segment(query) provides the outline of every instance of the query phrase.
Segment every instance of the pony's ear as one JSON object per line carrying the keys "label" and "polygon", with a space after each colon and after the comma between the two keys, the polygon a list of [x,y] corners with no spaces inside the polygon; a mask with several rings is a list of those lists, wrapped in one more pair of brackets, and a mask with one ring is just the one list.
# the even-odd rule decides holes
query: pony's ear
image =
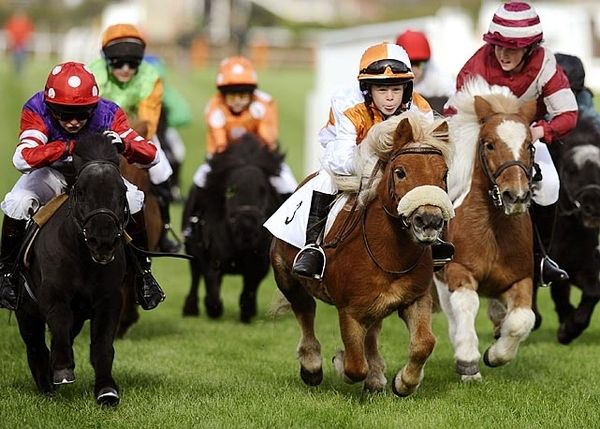
{"label": "pony's ear", "polygon": [[433,130],[432,135],[435,136],[443,136],[441,139],[445,141],[447,143],[449,140],[449,128],[448,124],[446,120],[444,120]]}
{"label": "pony's ear", "polygon": [[519,109],[519,116],[523,117],[528,125],[532,123],[536,115],[537,109],[537,102],[535,99],[523,103]]}
{"label": "pony's ear", "polygon": [[480,123],[483,123],[484,121],[495,113],[492,108],[491,104],[484,98],[480,96],[474,96],[474,104],[475,112],[478,118]]}
{"label": "pony's ear", "polygon": [[394,146],[397,146],[401,147],[413,140],[413,130],[408,118],[403,118],[399,123],[395,131],[394,140]]}

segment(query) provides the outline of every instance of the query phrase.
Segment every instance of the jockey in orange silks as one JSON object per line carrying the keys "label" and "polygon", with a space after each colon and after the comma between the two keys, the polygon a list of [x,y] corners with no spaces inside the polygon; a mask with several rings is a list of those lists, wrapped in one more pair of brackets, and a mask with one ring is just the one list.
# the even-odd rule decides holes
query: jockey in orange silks
{"label": "jockey in orange silks", "polygon": [[[367,48],[361,57],[358,76],[358,85],[338,90],[332,97],[328,122],[319,133],[319,141],[324,150],[324,154],[321,160],[322,168],[317,176],[311,179],[284,203],[265,225],[275,236],[301,248],[293,263],[293,272],[297,275],[310,278],[321,279],[325,266],[325,254],[319,243],[325,228],[325,222],[337,190],[332,175],[347,176],[355,173],[354,161],[358,146],[363,140],[372,126],[407,110],[417,111],[433,120],[433,113],[427,101],[419,94],[413,91],[414,74],[411,69],[411,63],[405,50],[394,43],[380,43]],[[285,239],[287,231],[295,228],[302,231],[303,240],[293,240]],[[305,202],[311,207],[305,216],[299,216],[296,212]]]}

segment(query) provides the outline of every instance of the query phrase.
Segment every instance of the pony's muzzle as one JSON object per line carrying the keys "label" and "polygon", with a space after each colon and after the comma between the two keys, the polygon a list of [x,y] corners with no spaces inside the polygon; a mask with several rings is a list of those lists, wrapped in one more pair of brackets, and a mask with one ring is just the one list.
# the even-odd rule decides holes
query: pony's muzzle
{"label": "pony's muzzle", "polygon": [[532,193],[529,188],[515,189],[510,188],[503,191],[501,195],[503,203],[504,211],[506,215],[519,215],[527,212],[531,203]]}

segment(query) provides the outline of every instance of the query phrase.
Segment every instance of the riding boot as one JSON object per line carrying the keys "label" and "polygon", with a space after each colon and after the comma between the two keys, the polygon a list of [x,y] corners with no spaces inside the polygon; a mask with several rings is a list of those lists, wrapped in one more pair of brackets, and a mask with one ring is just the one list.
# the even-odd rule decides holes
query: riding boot
{"label": "riding boot", "polygon": [[444,267],[447,263],[451,262],[454,256],[455,248],[453,244],[438,238],[431,246],[433,265],[433,271],[438,271]]}
{"label": "riding boot", "polygon": [[545,206],[541,206],[534,204],[531,211],[534,231],[534,278],[539,285],[544,287],[549,286],[554,282],[563,282],[569,280],[569,275],[565,270],[561,269],[559,265],[547,255],[547,249],[551,247],[556,213],[556,205]]}
{"label": "riding boot", "polygon": [[317,243],[325,228],[326,219],[330,210],[331,204],[335,200],[335,195],[324,193],[317,191],[313,191],[307,226],[306,237],[306,244],[297,254],[293,264],[292,270],[294,274],[305,277],[321,280],[325,267],[325,254],[323,250]]}
{"label": "riding boot", "polygon": [[163,222],[163,226],[159,240],[159,248],[162,252],[171,253],[177,253],[181,248],[181,243],[170,239],[168,234],[173,232],[170,223],[170,210],[171,192],[170,181],[166,181],[158,185],[154,185],[154,191],[158,198],[158,202],[162,220]]}
{"label": "riding boot", "polygon": [[182,233],[185,238],[190,238],[193,234],[193,229],[199,225],[203,221],[208,195],[208,193],[206,189],[193,184],[188,194],[188,199],[185,205],[182,218]]}
{"label": "riding boot", "polygon": [[147,237],[144,218],[143,211],[139,212],[131,215],[132,221],[129,223],[127,232],[131,237],[133,246],[129,246],[132,254],[133,265],[136,271],[136,296],[138,304],[145,310],[151,310],[160,304],[165,298],[165,294],[151,273],[151,261],[149,257],[136,248],[147,250]]}
{"label": "riding boot", "polygon": [[16,267],[17,263],[16,259],[22,244],[22,241],[25,234],[26,220],[18,220],[5,215],[2,226],[2,233],[0,249],[0,308],[4,308],[15,311],[18,304],[18,288]]}

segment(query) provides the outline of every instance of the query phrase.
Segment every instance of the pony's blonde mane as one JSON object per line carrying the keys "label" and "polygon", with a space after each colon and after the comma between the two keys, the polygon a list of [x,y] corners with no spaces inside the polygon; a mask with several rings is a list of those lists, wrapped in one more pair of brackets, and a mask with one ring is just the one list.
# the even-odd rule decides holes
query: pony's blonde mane
{"label": "pony's blonde mane", "polygon": [[[361,192],[359,198],[360,204],[366,204],[375,197],[375,191],[382,175],[382,170],[377,171],[375,178],[371,179],[375,166],[380,159],[384,162],[388,161],[394,148],[394,134],[400,122],[404,119],[408,119],[413,131],[413,141],[406,144],[411,145],[429,146],[440,150],[448,164],[453,156],[451,146],[448,142],[448,133],[436,130],[446,119],[438,118],[432,122],[421,113],[412,111],[408,111],[374,125],[369,131],[362,143],[358,145],[358,150],[354,162],[356,174],[349,176],[340,176],[332,175],[339,190],[349,192],[357,192],[360,188]],[[366,190],[368,182],[372,185]]]}
{"label": "pony's blonde mane", "polygon": [[462,89],[449,99],[448,104],[456,109],[457,113],[448,119],[450,140],[455,148],[453,158],[449,164],[448,187],[448,193],[451,199],[455,203],[455,207],[460,204],[470,189],[480,130],[480,123],[475,111],[474,100],[475,96],[481,96],[490,103],[493,111],[498,113],[513,114],[518,113],[521,102],[507,87],[488,84],[482,77],[477,75],[466,81]]}

